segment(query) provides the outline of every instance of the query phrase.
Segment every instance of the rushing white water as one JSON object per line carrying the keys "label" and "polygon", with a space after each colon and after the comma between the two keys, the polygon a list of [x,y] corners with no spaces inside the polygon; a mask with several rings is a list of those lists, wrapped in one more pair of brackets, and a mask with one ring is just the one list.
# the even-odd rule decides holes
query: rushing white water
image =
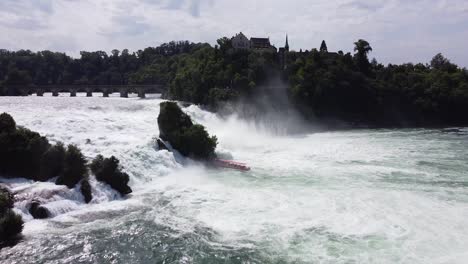
{"label": "rushing white water", "polygon": [[[158,135],[157,118],[161,99],[59,97],[0,97],[0,111],[12,114],[18,124],[39,132],[53,141],[61,141],[78,145],[89,159],[100,153],[106,156],[115,155],[131,176],[130,184],[134,192],[124,200],[104,184],[92,181],[94,199],[90,205],[85,205],[80,193],[49,183],[35,183],[18,180],[4,180],[12,189],[25,195],[24,199],[15,205],[26,221],[23,241],[15,247],[1,249],[0,262],[11,263],[305,263],[465,263],[468,258],[468,129],[361,130],[294,135],[272,132],[269,125],[243,121],[235,116],[222,119],[195,106],[185,108],[195,121],[202,124],[219,139],[218,154],[248,163],[253,169],[249,172],[208,169],[199,164],[165,151],[157,151],[153,138]],[[54,217],[47,220],[33,220],[26,211],[28,198],[43,197],[43,201]]]}

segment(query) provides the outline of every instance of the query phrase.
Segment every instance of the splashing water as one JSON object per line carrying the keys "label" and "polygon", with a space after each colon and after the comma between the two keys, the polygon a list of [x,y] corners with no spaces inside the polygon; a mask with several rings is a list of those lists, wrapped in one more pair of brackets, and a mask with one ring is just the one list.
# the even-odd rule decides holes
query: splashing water
{"label": "splashing water", "polygon": [[[244,121],[235,116],[221,118],[192,105],[183,109],[197,122],[206,126],[209,132],[219,137],[218,154],[248,163],[252,170],[248,172],[209,169],[166,151],[157,151],[153,139],[158,133],[157,118],[161,99],[155,97],[143,100],[136,98],[85,98],[74,97],[0,97],[0,112],[9,112],[19,124],[46,135],[50,140],[77,144],[89,159],[100,153],[106,156],[115,155],[131,176],[130,184],[134,192],[124,200],[104,184],[92,181],[94,200],[87,206],[77,189],[71,191],[51,183],[36,183],[16,179],[3,181],[22,196],[15,209],[22,214],[26,222],[23,242],[12,248],[5,248],[0,251],[0,262],[11,263],[466,263],[468,239],[468,174],[468,129],[361,130],[295,135],[271,132],[268,125]],[[53,218],[46,220],[33,220],[26,210],[28,198],[43,197],[44,205],[52,212]]]}

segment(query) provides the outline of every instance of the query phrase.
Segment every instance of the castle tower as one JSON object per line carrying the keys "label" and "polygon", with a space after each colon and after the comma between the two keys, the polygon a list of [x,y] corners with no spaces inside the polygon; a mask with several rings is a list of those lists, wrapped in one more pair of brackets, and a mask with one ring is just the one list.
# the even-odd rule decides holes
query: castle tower
{"label": "castle tower", "polygon": [[278,56],[281,69],[283,70],[285,69],[287,53],[289,52],[289,48],[288,35],[286,35],[286,42],[284,47],[279,49],[279,56]]}

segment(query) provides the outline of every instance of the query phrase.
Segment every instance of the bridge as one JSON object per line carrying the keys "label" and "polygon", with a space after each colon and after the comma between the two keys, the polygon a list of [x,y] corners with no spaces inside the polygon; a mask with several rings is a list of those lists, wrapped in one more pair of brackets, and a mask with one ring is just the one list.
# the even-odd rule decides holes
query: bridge
{"label": "bridge", "polygon": [[141,98],[145,98],[147,93],[162,93],[166,90],[164,86],[160,85],[35,85],[21,86],[18,85],[14,86],[6,86],[7,91],[16,91],[16,93],[25,96],[35,94],[38,96],[42,96],[46,93],[52,93],[52,96],[57,96],[61,93],[69,93],[71,97],[76,97],[76,93],[86,93],[86,97],[92,97],[94,92],[95,93],[99,92],[103,94],[103,97],[109,97],[109,94],[116,93],[120,93],[120,97],[127,98],[130,93],[136,93]]}

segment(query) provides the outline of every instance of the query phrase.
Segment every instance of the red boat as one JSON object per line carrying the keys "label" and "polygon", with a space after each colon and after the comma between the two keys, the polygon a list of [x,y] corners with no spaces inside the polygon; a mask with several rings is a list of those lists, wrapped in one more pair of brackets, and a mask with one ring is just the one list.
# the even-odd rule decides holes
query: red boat
{"label": "red boat", "polygon": [[214,165],[218,167],[234,169],[242,171],[250,171],[251,168],[249,167],[244,163],[242,163],[234,161],[229,160],[215,159],[214,161]]}

